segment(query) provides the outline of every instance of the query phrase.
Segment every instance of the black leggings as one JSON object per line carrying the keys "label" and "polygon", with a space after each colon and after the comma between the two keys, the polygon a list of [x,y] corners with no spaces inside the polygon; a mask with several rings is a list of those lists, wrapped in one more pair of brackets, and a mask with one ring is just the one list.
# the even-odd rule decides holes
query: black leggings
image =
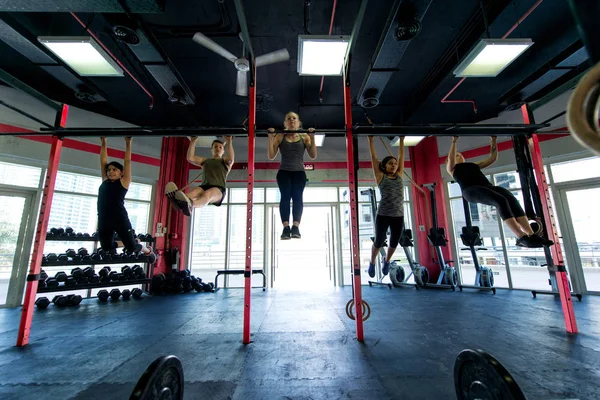
{"label": "black leggings", "polygon": [[390,231],[390,238],[389,247],[393,249],[397,247],[404,228],[404,216],[396,217],[377,215],[375,223],[375,234],[374,245],[376,248],[380,248],[384,246],[387,235],[388,227]]}
{"label": "black leggings", "polygon": [[490,186],[472,186],[467,188],[462,191],[464,198],[471,203],[478,203],[497,207],[497,211],[503,221],[510,218],[518,218],[526,215],[520,204],[514,195],[508,190],[502,187],[489,185]]}
{"label": "black leggings", "polygon": [[106,251],[112,251],[118,247],[113,234],[116,232],[123,244],[126,250],[131,252],[135,251],[137,252],[141,251],[142,247],[135,239],[132,227],[128,217],[123,217],[119,219],[109,219],[99,217],[98,222],[98,237],[100,241],[101,248]]}
{"label": "black leggings", "polygon": [[306,183],[306,173],[303,171],[289,171],[279,170],[276,178],[280,193],[280,200],[279,209],[282,222],[289,222],[290,208],[290,199],[293,203],[293,221],[301,221],[303,209],[303,193]]}

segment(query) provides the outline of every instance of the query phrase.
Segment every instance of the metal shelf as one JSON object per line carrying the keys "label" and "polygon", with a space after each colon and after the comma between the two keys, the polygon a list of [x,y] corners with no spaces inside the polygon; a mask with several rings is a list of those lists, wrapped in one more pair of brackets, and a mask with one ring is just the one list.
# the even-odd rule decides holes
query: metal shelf
{"label": "metal shelf", "polygon": [[[99,239],[96,237],[87,237],[67,236],[46,236],[46,241],[61,241],[84,242],[99,242]],[[150,240],[141,240],[141,242],[152,243],[156,241],[155,237]]]}
{"label": "metal shelf", "polygon": [[97,283],[91,284],[75,285],[71,286],[61,285],[57,287],[48,288],[38,288],[37,293],[46,293],[66,291],[72,291],[89,289],[110,287],[135,285],[151,283],[151,279],[136,279],[138,280],[117,281],[113,281],[105,283]]}
{"label": "metal shelf", "polygon": [[72,261],[64,262],[50,263],[50,264],[42,262],[41,266],[44,267],[79,266],[97,265],[126,264],[131,264],[129,263],[138,264],[148,264],[148,260],[138,259],[120,258],[117,260],[90,260]]}

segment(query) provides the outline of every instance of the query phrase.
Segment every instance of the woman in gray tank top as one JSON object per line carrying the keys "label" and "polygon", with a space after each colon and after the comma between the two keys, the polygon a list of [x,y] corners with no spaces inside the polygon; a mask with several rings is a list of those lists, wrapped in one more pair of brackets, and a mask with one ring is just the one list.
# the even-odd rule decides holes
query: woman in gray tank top
{"label": "woman in gray tank top", "polygon": [[[274,134],[275,130],[270,127],[268,137],[268,157],[272,160],[276,157],[277,153],[281,153],[281,161],[277,175],[277,181],[280,192],[280,203],[279,207],[281,220],[283,225],[283,232],[280,239],[301,238],[299,227],[303,210],[303,193],[306,183],[306,174],[304,170],[304,154],[306,150],[311,159],[315,159],[317,154],[313,128],[308,128],[309,134],[298,133]],[[296,131],[302,126],[298,114],[290,111],[286,116],[284,122],[285,130]],[[290,207],[290,200],[293,204],[293,227],[289,225]]]}
{"label": "woman in gray tank top", "polygon": [[386,243],[388,227],[390,231],[390,239],[386,257],[383,263],[382,272],[384,276],[388,274],[390,261],[397,247],[404,228],[404,188],[402,175],[404,171],[404,137],[400,135],[399,140],[398,158],[387,156],[379,163],[373,141],[373,136],[368,136],[373,171],[376,182],[380,190],[381,198],[377,212],[375,224],[375,238],[372,247],[371,257],[368,272],[371,278],[375,277],[375,261],[381,247]]}
{"label": "woman in gray tank top", "polygon": [[[220,206],[226,194],[226,178],[234,163],[234,150],[231,136],[225,136],[225,143],[220,140],[213,140],[211,147],[211,158],[196,156],[195,153],[197,137],[191,137],[187,155],[187,159],[190,163],[203,168],[203,178],[201,186],[189,190],[187,194],[177,188],[175,182],[169,182],[166,186],[165,193],[172,205],[174,210],[181,211],[187,216],[190,216],[193,208],[200,208],[210,204]],[[225,145],[227,149],[227,153],[224,157],[225,149]]]}

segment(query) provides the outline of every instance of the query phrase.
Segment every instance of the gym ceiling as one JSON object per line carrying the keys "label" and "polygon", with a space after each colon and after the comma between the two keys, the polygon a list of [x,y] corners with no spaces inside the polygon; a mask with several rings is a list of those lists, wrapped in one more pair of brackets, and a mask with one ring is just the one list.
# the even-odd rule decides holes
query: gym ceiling
{"label": "gym ceiling", "polygon": [[[241,124],[248,114],[248,99],[235,94],[236,70],[231,62],[192,41],[195,32],[201,32],[237,56],[242,56],[240,26],[233,0],[0,0],[0,68],[54,100],[137,125],[174,127],[197,126],[232,126]],[[351,72],[354,123],[366,123],[365,110],[360,105],[368,86],[379,85],[377,106],[366,110],[374,124],[453,122],[473,123],[496,117],[502,112],[526,102],[538,101],[579,75],[591,65],[565,0],[456,0],[448,1],[414,0],[408,1],[370,0],[352,55]],[[320,94],[321,77],[297,75],[298,34],[328,35],[334,1],[336,5],[332,35],[350,35],[359,9],[360,0],[243,0],[244,10],[255,56],[286,47],[290,54],[289,61],[257,68],[257,123],[260,127],[281,126],[286,111],[295,110],[307,124],[319,128],[343,128],[342,77],[326,77]],[[153,108],[149,108],[150,98],[130,76],[93,78],[80,76],[37,41],[40,36],[89,36],[71,12],[79,18],[154,97]],[[440,103],[461,79],[453,76],[453,70],[481,38],[501,38],[514,26],[509,38],[531,38],[535,44],[495,78],[468,78],[449,96],[447,100],[474,100],[477,114],[471,103]],[[390,29],[393,35],[400,23],[410,25],[414,19],[420,21],[420,32],[411,41],[396,41],[378,52],[380,37]],[[134,45],[120,41],[114,33],[117,26],[131,28],[141,43]],[[395,67],[386,69],[387,78],[370,70],[371,61],[377,58],[391,60]]]}

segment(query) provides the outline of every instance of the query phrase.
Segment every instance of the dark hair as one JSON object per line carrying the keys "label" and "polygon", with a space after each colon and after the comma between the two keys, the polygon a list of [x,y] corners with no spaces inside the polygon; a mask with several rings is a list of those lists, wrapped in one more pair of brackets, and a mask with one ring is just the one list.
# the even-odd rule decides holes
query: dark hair
{"label": "dark hair", "polygon": [[124,171],[124,169],[123,165],[118,162],[114,161],[111,162],[105,165],[105,171],[107,172],[109,167],[112,166],[113,166],[118,169],[122,172]]}
{"label": "dark hair", "polygon": [[381,172],[386,173],[386,169],[385,167],[388,162],[392,159],[397,160],[395,157],[391,156],[386,156],[379,164],[379,168]]}
{"label": "dark hair", "polygon": [[215,143],[221,143],[219,144],[224,145],[224,142],[218,139],[215,139],[211,144],[211,149],[212,147]]}

